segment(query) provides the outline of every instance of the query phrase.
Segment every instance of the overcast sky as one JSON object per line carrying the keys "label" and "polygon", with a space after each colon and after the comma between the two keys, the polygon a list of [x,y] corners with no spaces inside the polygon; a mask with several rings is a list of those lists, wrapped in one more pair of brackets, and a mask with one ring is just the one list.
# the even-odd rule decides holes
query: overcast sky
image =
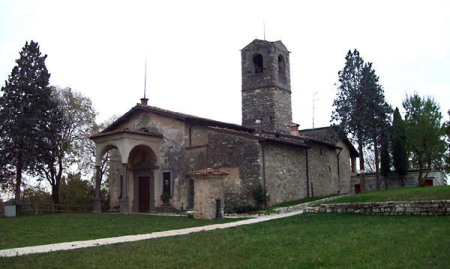
{"label": "overcast sky", "polygon": [[433,96],[440,103],[442,112],[448,120],[447,111],[450,107],[450,1],[228,1],[42,1],[0,0],[0,78],[2,87],[26,41],[33,40],[40,44],[41,52],[48,55],[46,63],[51,75],[51,84],[75,89],[91,99],[95,108],[99,113],[98,121],[103,121],[115,114],[121,115],[135,105],[143,95],[144,81],[144,58],[148,59],[147,93],[149,104],[157,107],[232,123],[241,123],[241,69],[240,50],[256,38],[263,39],[265,22],[265,38],[270,41],[281,40],[290,51],[293,118],[303,128],[312,128],[312,113],[313,93],[317,92],[315,123],[316,127],[329,125],[333,99],[336,95],[337,72],[343,68],[345,55],[349,49],[358,49],[365,61],[372,62],[384,88],[387,101],[394,106],[400,106],[407,93]]}

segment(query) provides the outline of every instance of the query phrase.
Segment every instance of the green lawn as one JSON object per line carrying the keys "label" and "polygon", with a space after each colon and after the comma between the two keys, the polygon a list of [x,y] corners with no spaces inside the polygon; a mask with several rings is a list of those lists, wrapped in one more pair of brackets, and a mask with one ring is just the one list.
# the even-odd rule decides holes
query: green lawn
{"label": "green lawn", "polygon": [[140,234],[161,231],[213,224],[223,222],[232,221],[230,220],[214,221],[190,219],[186,217],[154,216],[148,215],[132,215],[110,214],[74,213],[76,214],[64,214],[19,216],[14,218],[0,218],[0,249],[39,245],[54,243],[102,238],[126,235]]}
{"label": "green lawn", "polygon": [[343,203],[366,202],[374,202],[397,201],[427,200],[450,200],[450,186],[437,186],[433,187],[421,187],[401,188],[367,192],[341,198],[328,202],[326,203]]}
{"label": "green lawn", "polygon": [[450,216],[431,217],[427,216],[370,216],[343,214],[314,214],[296,216],[253,225],[242,226],[230,229],[196,233],[188,235],[69,251],[0,259],[0,268],[154,268],[370,268],[448,268],[450,264]]}

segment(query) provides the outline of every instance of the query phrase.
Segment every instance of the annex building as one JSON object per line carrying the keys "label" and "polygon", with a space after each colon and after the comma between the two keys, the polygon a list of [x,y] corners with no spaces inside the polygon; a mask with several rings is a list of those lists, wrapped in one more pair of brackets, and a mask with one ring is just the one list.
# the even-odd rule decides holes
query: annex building
{"label": "annex building", "polygon": [[[110,150],[110,208],[119,210],[124,213],[152,211],[164,205],[180,210],[192,209],[203,211],[197,217],[217,216],[237,205],[253,205],[252,191],[258,186],[262,186],[270,196],[269,205],[314,196],[355,192],[350,178],[355,170],[354,164],[358,153],[346,137],[338,134],[332,127],[320,128],[313,130],[298,130],[299,125],[292,122],[290,71],[289,52],[281,41],[272,42],[261,40],[255,40],[242,49],[242,126],[166,110],[148,105],[144,99],[100,133],[91,137],[96,145],[96,164],[99,169],[103,155]],[[95,211],[101,212],[99,196],[100,182],[97,177]]]}

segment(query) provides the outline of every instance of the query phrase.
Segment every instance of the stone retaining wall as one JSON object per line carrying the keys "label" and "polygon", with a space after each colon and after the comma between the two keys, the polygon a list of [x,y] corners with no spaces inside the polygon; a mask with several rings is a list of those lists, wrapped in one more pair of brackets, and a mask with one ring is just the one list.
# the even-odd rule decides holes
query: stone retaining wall
{"label": "stone retaining wall", "polygon": [[306,212],[311,213],[317,212],[326,213],[355,213],[371,215],[450,215],[450,200],[432,200],[430,201],[398,201],[358,203],[345,203],[321,205],[319,210],[305,210]]}
{"label": "stone retaining wall", "polygon": [[322,199],[309,202],[296,205],[292,206],[276,208],[275,207],[274,211],[279,214],[281,213],[285,213],[299,211],[303,210],[314,205],[326,202],[340,198],[347,196],[349,195],[342,195],[340,196],[335,196]]}

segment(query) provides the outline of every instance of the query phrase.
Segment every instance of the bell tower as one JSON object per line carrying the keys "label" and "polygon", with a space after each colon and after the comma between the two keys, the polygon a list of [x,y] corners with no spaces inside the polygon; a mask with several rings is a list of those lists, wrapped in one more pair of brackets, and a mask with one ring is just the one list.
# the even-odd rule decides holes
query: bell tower
{"label": "bell tower", "polygon": [[242,125],[251,128],[285,132],[289,132],[289,126],[292,122],[291,93],[289,56],[289,52],[281,41],[270,42],[256,39],[241,50],[242,64]]}

